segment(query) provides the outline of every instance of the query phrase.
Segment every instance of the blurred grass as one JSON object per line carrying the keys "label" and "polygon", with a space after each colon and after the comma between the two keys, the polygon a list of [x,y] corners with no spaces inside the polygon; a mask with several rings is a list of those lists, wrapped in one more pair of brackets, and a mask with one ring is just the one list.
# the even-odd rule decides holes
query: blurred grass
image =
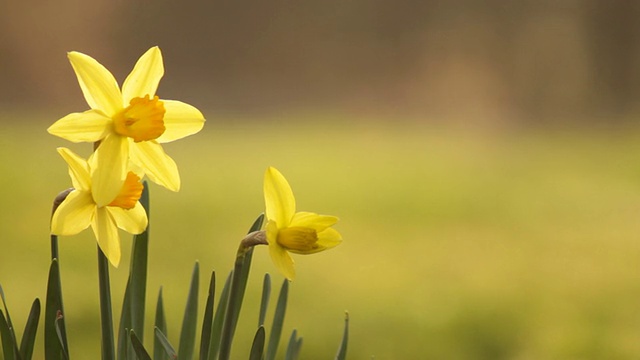
{"label": "blurred grass", "polygon": [[[262,176],[266,167],[273,164],[289,179],[301,209],[340,216],[344,244],[331,251],[307,257],[296,256],[298,276],[292,285],[283,339],[295,328],[304,339],[302,358],[333,358],[341,338],[343,310],[351,312],[349,358],[404,359],[636,359],[640,354],[640,271],[640,129],[579,129],[484,131],[400,122],[327,117],[231,119],[210,117],[202,133],[164,147],[180,166],[183,188],[178,194],[152,185],[148,307],[150,320],[159,286],[163,285],[171,340],[176,344],[191,271],[197,258],[207,282],[209,270],[217,270],[220,285],[232,265],[237,243],[262,209]],[[64,161],[55,153],[55,146],[66,146],[86,156],[91,146],[66,142],[46,134],[46,127],[64,113],[51,116],[0,113],[0,194],[4,206],[0,212],[1,229],[0,276],[15,325],[22,329],[33,297],[44,298],[49,255],[48,222],[52,197],[70,185]],[[72,358],[92,359],[99,353],[96,245],[90,232],[60,240],[61,264]],[[235,344],[235,358],[246,358],[258,315],[259,294],[264,272],[271,272],[277,285],[282,279],[271,264],[266,248],[257,249]],[[124,256],[121,267],[112,271],[114,305],[119,309],[124,289],[131,240],[122,236]]]}

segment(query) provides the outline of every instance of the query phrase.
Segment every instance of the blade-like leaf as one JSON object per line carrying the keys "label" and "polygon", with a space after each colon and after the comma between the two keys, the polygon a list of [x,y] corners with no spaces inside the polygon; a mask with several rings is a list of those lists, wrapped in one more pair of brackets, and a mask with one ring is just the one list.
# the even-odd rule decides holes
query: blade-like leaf
{"label": "blade-like leaf", "polygon": [[98,266],[99,288],[101,327],[101,348],[102,360],[115,360],[115,349],[113,327],[113,321],[109,273],[109,262],[106,256],[98,245]]}
{"label": "blade-like leaf", "polygon": [[150,356],[139,339],[138,338],[133,330],[130,333],[131,343],[134,350],[138,359],[141,360],[152,360]]}
{"label": "blade-like leaf", "polygon": [[0,335],[2,346],[4,359],[9,360],[18,360],[18,351],[14,336],[12,336],[12,333],[8,323],[2,310],[0,310]]}
{"label": "blade-like leaf", "polygon": [[36,298],[33,303],[27,321],[21,342],[20,347],[20,353],[23,360],[29,360],[32,358],[35,341],[39,319],[41,311],[41,307],[40,300]]}
{"label": "blade-like leaf", "polygon": [[258,325],[263,327],[265,319],[268,306],[271,289],[271,280],[270,276],[267,272],[264,277],[263,284],[263,288],[260,307],[259,316],[259,320]]}
{"label": "blade-like leaf", "polygon": [[196,334],[197,312],[199,281],[199,264],[196,262],[194,267],[188,296],[182,326],[178,354],[180,359],[185,360],[192,360],[195,346]]}
{"label": "blade-like leaf", "polygon": [[165,335],[160,329],[156,327],[155,330],[155,336],[158,340],[167,356],[171,359],[178,359],[178,356],[173,347]]}
{"label": "blade-like leaf", "polygon": [[345,312],[345,320],[344,331],[342,341],[338,350],[337,354],[335,358],[337,360],[344,360],[346,357],[348,340],[349,326],[349,317],[348,312]]}
{"label": "blade-like leaf", "polygon": [[285,279],[281,288],[273,320],[271,333],[269,339],[265,360],[272,360],[276,357],[277,350],[281,335],[287,303],[289,282]]}
{"label": "blade-like leaf", "polygon": [[207,360],[209,352],[209,347],[211,339],[212,325],[213,321],[215,286],[215,270],[211,275],[207,298],[206,303],[201,334],[200,347],[200,353],[199,360]]}
{"label": "blade-like leaf", "polygon": [[227,278],[221,294],[219,299],[219,303],[215,314],[212,327],[211,334],[209,349],[208,360],[215,360],[217,357],[219,351],[223,324],[226,313],[227,306],[229,298],[229,292],[231,280],[232,273],[230,273]]}
{"label": "blade-like leaf", "polygon": [[[136,333],[136,337],[142,341],[144,337],[144,321],[146,290],[149,232],[149,224],[143,233],[134,236],[132,246],[132,252],[129,275],[127,282],[122,308],[120,322],[118,330],[118,359],[127,359],[126,354],[132,353],[130,337],[126,335],[126,329],[131,329]],[[144,186],[143,191],[139,200],[145,210],[150,222],[150,216],[148,182],[144,181]]]}
{"label": "blade-like leaf", "polygon": [[[241,244],[236,255],[236,259],[232,273],[229,300],[225,317],[221,336],[219,356],[220,360],[229,360],[231,347],[241,308],[248,278],[253,251],[253,247],[249,248]],[[261,214],[254,222],[248,233],[258,231],[262,226],[264,214]]]}
{"label": "blade-like leaf", "polygon": [[0,298],[2,302],[3,306],[5,310],[6,322],[7,324],[14,342],[16,341],[16,338],[14,329],[6,303],[6,301],[3,289],[1,285],[0,286]]}
{"label": "blade-like leaf", "polygon": [[[162,288],[160,288],[157,303],[155,317],[155,328],[159,330],[162,334],[167,334],[167,327],[166,320],[163,303]],[[161,343],[158,336],[154,336],[154,352],[153,356],[154,360],[168,360],[167,354],[162,343]]]}
{"label": "blade-like leaf", "polygon": [[285,360],[292,360],[296,359],[296,354],[295,356],[297,344],[297,330],[294,329],[290,337],[285,355]]}
{"label": "blade-like leaf", "polygon": [[[58,340],[61,344],[63,341],[63,332],[61,326],[61,322],[62,324],[63,317],[61,315],[56,319],[55,323],[56,333]],[[62,354],[63,355],[63,359],[67,359],[68,360],[68,355],[64,350]]]}
{"label": "blade-like leaf", "polygon": [[[45,307],[44,332],[45,348],[45,359],[50,360],[58,360],[68,358],[68,350],[65,332],[62,301],[61,285],[58,260],[54,258],[51,263],[49,273],[46,298]],[[57,336],[60,331],[62,340]]]}
{"label": "blade-like leaf", "polygon": [[259,327],[254,337],[250,353],[249,360],[262,360],[264,349],[265,337],[265,333],[264,326],[259,326]]}

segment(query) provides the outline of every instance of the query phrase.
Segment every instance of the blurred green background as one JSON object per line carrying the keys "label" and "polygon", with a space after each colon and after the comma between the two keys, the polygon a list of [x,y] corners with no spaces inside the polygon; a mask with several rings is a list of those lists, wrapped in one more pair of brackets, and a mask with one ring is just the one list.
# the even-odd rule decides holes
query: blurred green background
{"label": "blurred green background", "polygon": [[[298,277],[292,284],[284,338],[295,328],[304,339],[302,359],[332,358],[341,339],[343,312],[348,309],[352,320],[349,359],[407,359],[637,359],[640,355],[640,222],[640,128],[638,124],[640,8],[634,1],[357,1],[264,2],[135,0],[131,1],[41,1],[0,3],[0,197],[4,206],[0,212],[0,276],[14,323],[21,329],[33,297],[44,299],[49,258],[49,220],[52,197],[70,185],[65,164],[54,149],[62,145],[88,157],[89,144],[72,144],[46,134],[46,128],[61,116],[87,108],[65,54],[78,50],[99,59],[122,82],[138,57],[151,46],[161,46],[167,72],[158,92],[161,97],[183,100],[200,108],[208,120],[202,133],[164,147],[179,165],[184,188],[176,194],[151,184],[152,225],[147,308],[151,316],[158,290],[163,285],[172,341],[177,341],[191,270],[196,259],[201,263],[203,288],[212,269],[222,277],[231,269],[238,242],[263,208],[262,179],[266,166],[276,166],[291,182],[300,209],[339,216],[344,244],[326,253],[296,257]],[[61,264],[72,358],[93,359],[99,355],[98,291],[95,240],[90,232],[61,239]],[[276,273],[265,248],[258,247],[234,350],[237,359],[246,358],[254,327],[263,273],[272,273],[276,289],[283,277]],[[112,271],[114,307],[119,308],[126,279],[131,238],[123,236],[123,265]]]}

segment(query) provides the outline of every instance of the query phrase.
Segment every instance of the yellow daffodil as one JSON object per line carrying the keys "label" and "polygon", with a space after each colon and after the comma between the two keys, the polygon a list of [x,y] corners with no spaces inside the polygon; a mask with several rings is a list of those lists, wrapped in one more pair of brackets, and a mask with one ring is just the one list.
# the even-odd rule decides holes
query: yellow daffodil
{"label": "yellow daffodil", "polygon": [[271,257],[277,267],[287,279],[291,280],[295,277],[294,262],[289,253],[290,252],[301,254],[313,254],[336,246],[342,242],[341,235],[331,227],[338,221],[337,217],[307,212],[296,212],[295,199],[292,191],[287,181],[281,173],[273,167],[269,167],[265,173],[264,186],[264,192],[266,207],[266,235]]}
{"label": "yellow daffodil", "polygon": [[92,177],[95,173],[92,166],[95,162],[94,153],[88,162],[66,148],[59,148],[58,151],[67,163],[74,190],[69,193],[65,199],[54,212],[51,225],[52,233],[56,235],[74,235],[91,226],[101,249],[112,264],[117,267],[121,256],[118,227],[132,234],[140,234],[146,229],[148,222],[146,212],[138,200],[141,195],[143,187],[138,176],[132,172],[128,172],[125,180],[118,194],[105,206],[98,205],[93,192]]}
{"label": "yellow daffodil", "polygon": [[47,131],[52,134],[74,142],[101,142],[95,153],[100,162],[93,176],[93,191],[96,202],[99,206],[105,206],[118,194],[127,176],[128,162],[132,162],[144,170],[145,174],[153,181],[173,191],[178,191],[180,187],[180,179],[176,164],[163,150],[161,143],[173,141],[196,133],[202,129],[205,119],[199,110],[188,104],[173,100],[161,100],[155,94],[160,80],[165,72],[159,47],[151,47],[138,61],[120,89],[114,77],[105,67],[89,56],[78,52],[69,52],[68,57],[74,70],[85,98],[91,110],[80,113],[72,113],[55,122]]}

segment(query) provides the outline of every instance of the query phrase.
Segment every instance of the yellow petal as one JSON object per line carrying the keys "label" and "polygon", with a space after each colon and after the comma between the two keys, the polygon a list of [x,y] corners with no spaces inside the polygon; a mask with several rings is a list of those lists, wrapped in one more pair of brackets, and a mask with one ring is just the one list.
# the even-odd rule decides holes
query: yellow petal
{"label": "yellow petal", "polygon": [[94,142],[102,139],[111,131],[110,127],[112,120],[99,110],[89,110],[82,113],[72,113],[60,119],[46,130],[51,134],[73,142]]}
{"label": "yellow petal", "polygon": [[140,57],[133,69],[124,82],[122,89],[122,96],[125,103],[122,105],[128,106],[130,100],[137,97],[143,97],[148,94],[151,99],[155,95],[159,83],[164,73],[163,61],[160,49],[156,46],[151,48],[144,54]]}
{"label": "yellow petal", "polygon": [[122,96],[116,80],[113,76],[105,67],[89,56],[78,52],[69,52],[68,57],[75,72],[85,98],[87,102],[92,109],[100,110],[110,117],[123,108]]}
{"label": "yellow petal", "polygon": [[92,171],[92,192],[96,203],[100,208],[110,203],[114,200],[121,190],[127,174],[127,170],[126,166],[128,162],[129,148],[129,143],[128,139],[115,134],[111,134],[104,139],[98,148],[89,159],[90,167]]}
{"label": "yellow petal", "polygon": [[203,114],[196,108],[188,104],[179,101],[171,100],[161,100],[164,104],[165,111],[164,120],[165,132],[156,140],[160,143],[164,143],[180,139],[198,132],[203,128],[205,120]]}
{"label": "yellow petal", "polygon": [[273,262],[277,269],[289,280],[294,280],[295,274],[294,261],[286,250],[275,242],[273,243],[269,243],[269,251]]}
{"label": "yellow petal", "polygon": [[85,160],[67,148],[58,148],[57,151],[63,158],[67,162],[69,170],[69,174],[72,180],[73,187],[78,190],[81,190],[89,192],[91,189],[91,182],[89,166]]}
{"label": "yellow petal", "polygon": [[264,193],[266,209],[266,218],[277,222],[278,228],[288,227],[295,212],[295,199],[291,189],[287,181],[281,173],[273,167],[269,167],[265,173],[264,186]]}
{"label": "yellow petal", "polygon": [[323,231],[318,233],[318,240],[316,244],[319,245],[319,249],[314,249],[314,251],[309,253],[314,253],[332,248],[342,243],[342,238],[340,234],[335,229],[331,228],[327,228],[327,229]]}
{"label": "yellow petal", "polygon": [[141,204],[137,202],[134,208],[128,210],[118,207],[106,207],[115,221],[116,225],[120,228],[131,234],[138,234],[143,233],[148,224],[148,219],[145,211]]}
{"label": "yellow petal", "polygon": [[104,207],[98,208],[92,223],[92,228],[96,237],[99,247],[114,267],[118,267],[121,255],[120,245],[120,241],[117,227],[114,220],[108,210]]}
{"label": "yellow petal", "polygon": [[143,169],[150,180],[172,191],[179,191],[180,187],[180,179],[177,166],[173,160],[167,155],[159,144],[154,141],[144,141],[131,144],[131,160]]}
{"label": "yellow petal", "polygon": [[315,213],[307,212],[297,212],[293,217],[289,226],[292,227],[304,227],[311,228],[319,232],[324,230],[338,222],[338,218],[334,216],[323,215],[319,215]]}
{"label": "yellow petal", "polygon": [[88,227],[93,219],[95,208],[90,192],[75,190],[70,192],[64,201],[60,205],[52,216],[51,230],[52,234],[59,235],[74,235],[82,231]]}

